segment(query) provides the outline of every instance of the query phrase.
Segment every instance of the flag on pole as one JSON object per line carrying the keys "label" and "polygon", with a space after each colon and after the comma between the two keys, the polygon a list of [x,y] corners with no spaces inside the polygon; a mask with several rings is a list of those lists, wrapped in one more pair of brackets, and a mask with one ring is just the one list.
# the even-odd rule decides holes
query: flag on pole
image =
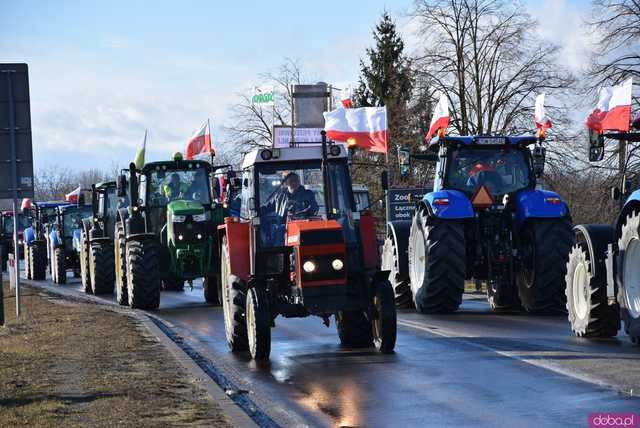
{"label": "flag on pole", "polygon": [[547,129],[552,128],[552,123],[550,119],[546,116],[545,107],[544,109],[545,94],[543,93],[536,96],[535,107],[535,113],[534,118],[536,127],[543,131]]}
{"label": "flag on pole", "polygon": [[346,88],[341,91],[341,103],[344,108],[353,108],[352,97],[352,90],[350,85],[349,84]]}
{"label": "flag on pole", "polygon": [[69,193],[65,195],[65,200],[71,203],[77,203],[79,198],[79,196],[81,193],[81,186],[80,186],[76,188],[76,189]]}
{"label": "flag on pole", "polygon": [[449,106],[448,99],[446,94],[442,93],[434,111],[429,130],[425,138],[426,142],[429,143],[432,137],[437,131],[441,129],[445,130],[448,126],[449,122]]}
{"label": "flag on pole", "polygon": [[340,142],[346,142],[350,147],[354,146],[371,152],[386,153],[388,148],[387,141],[387,120],[386,107],[364,107],[362,108],[339,108],[330,112],[323,113],[325,120],[325,130],[329,139]]}
{"label": "flag on pole", "polygon": [[185,154],[186,160],[192,160],[197,155],[203,154],[214,155],[215,153],[212,147],[211,134],[209,119],[202,124],[202,125],[192,136],[187,143]]}
{"label": "flag on pole", "polygon": [[145,161],[146,144],[147,140],[148,131],[146,128],[145,131],[142,148],[137,151],[134,161],[134,163],[137,169],[141,169],[144,167]]}
{"label": "flag on pole", "polygon": [[604,130],[629,131],[631,116],[632,82],[632,78],[630,78],[620,85],[611,87],[604,87],[599,90],[599,100],[597,106],[587,118],[586,123],[587,127],[601,134]]}

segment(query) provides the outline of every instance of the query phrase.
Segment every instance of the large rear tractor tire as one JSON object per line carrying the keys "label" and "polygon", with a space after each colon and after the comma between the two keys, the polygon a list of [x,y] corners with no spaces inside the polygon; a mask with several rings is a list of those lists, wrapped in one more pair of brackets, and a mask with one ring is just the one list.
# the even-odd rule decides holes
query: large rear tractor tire
{"label": "large rear tractor tire", "polygon": [[640,220],[640,214],[637,210],[628,214],[622,227],[618,244],[617,270],[618,276],[618,292],[617,299],[620,305],[620,314],[623,321],[625,333],[630,336],[632,341],[637,345],[640,345],[640,238],[639,234]]}
{"label": "large rear tractor tire", "polygon": [[269,358],[271,347],[271,316],[267,296],[264,291],[256,288],[249,289],[246,301],[246,316],[248,343],[251,357],[256,360],[265,360]]}
{"label": "large rear tractor tire", "polygon": [[127,274],[128,284],[128,300],[130,308],[148,310],[155,310],[159,308],[161,283],[159,276],[159,248],[157,242],[151,239],[141,240],[142,241],[131,240],[126,243]]}
{"label": "large rear tractor tire", "polygon": [[575,245],[571,250],[567,264],[567,271],[565,279],[568,317],[572,330],[576,336],[587,337],[611,337],[616,336],[619,326],[619,314],[617,305],[609,306],[606,290],[606,281],[598,281],[593,277],[591,267],[591,256],[586,245]]}
{"label": "large rear tractor tire", "polygon": [[221,294],[220,292],[221,288],[220,281],[220,277],[216,275],[204,277],[203,287],[204,291],[204,297],[206,302],[215,306],[221,305]]}
{"label": "large rear tractor tire", "polygon": [[521,254],[524,262],[521,270],[516,276],[520,300],[525,310],[529,312],[546,313],[560,313],[565,311],[566,306],[565,281],[568,257],[575,239],[570,220],[566,218],[553,218],[549,219],[538,219],[532,220],[526,225],[522,239],[523,247]]}
{"label": "large rear tractor tire", "polygon": [[381,352],[386,354],[393,352],[395,347],[397,334],[397,317],[393,289],[389,281],[381,281],[376,284],[373,306],[374,311],[372,325],[374,346]]}
{"label": "large rear tractor tire", "polygon": [[249,346],[248,342],[247,325],[245,315],[246,306],[247,286],[244,281],[231,273],[228,244],[226,237],[223,237],[221,248],[221,280],[223,281],[222,292],[222,302],[225,326],[225,332],[228,346],[232,352],[247,351]]}
{"label": "large rear tractor tire", "polygon": [[80,259],[81,280],[82,286],[83,291],[88,294],[93,294],[94,290],[92,286],[91,279],[90,269],[89,252],[89,244],[88,239],[86,235],[85,228],[81,229],[79,260]]}
{"label": "large rear tractor tire", "polygon": [[125,306],[129,304],[128,299],[127,266],[126,268],[126,241],[123,226],[121,222],[117,222],[115,227],[114,240],[114,257],[116,281],[116,300],[119,305]]}
{"label": "large rear tractor tire", "polygon": [[92,285],[93,291],[96,295],[113,294],[115,280],[114,249],[112,244],[108,241],[102,241],[100,242],[92,242],[89,247],[89,252],[90,282]]}
{"label": "large rear tractor tire", "polygon": [[65,251],[63,247],[59,247],[54,249],[54,260],[53,264],[54,274],[54,282],[57,284],[66,284],[66,262]]}
{"label": "large rear tractor tire", "polygon": [[42,281],[46,279],[47,262],[47,254],[46,243],[43,241],[34,241],[29,249],[29,262],[31,274],[31,279],[38,281]]}
{"label": "large rear tractor tire", "polygon": [[32,280],[31,255],[31,250],[30,246],[28,246],[26,242],[23,244],[24,264],[25,278],[29,280]]}
{"label": "large rear tractor tire", "polygon": [[398,251],[397,245],[392,236],[388,236],[385,240],[383,247],[381,269],[390,271],[389,281],[393,287],[395,304],[398,308],[408,308],[413,306],[412,294],[409,277],[408,275],[400,275],[400,271]]}
{"label": "large rear tractor tire", "polygon": [[342,346],[350,348],[367,348],[372,346],[373,342],[372,322],[367,317],[364,311],[339,311],[335,316],[337,329],[340,340]]}
{"label": "large rear tractor tire", "polygon": [[458,221],[431,219],[428,225],[426,216],[418,211],[414,217],[410,232],[409,245],[409,270],[414,302],[418,310],[423,313],[448,313],[456,311],[461,304],[464,291],[464,286],[466,262],[464,226]]}

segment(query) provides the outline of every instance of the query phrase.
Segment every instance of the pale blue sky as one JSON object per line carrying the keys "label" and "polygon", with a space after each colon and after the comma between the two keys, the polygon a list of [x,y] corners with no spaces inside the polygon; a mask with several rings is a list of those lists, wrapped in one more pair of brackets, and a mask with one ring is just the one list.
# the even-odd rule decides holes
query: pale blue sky
{"label": "pale blue sky", "polygon": [[[151,159],[165,158],[173,151],[182,149],[191,132],[209,117],[214,125],[214,143],[225,138],[220,128],[228,122],[229,108],[237,99],[237,94],[259,83],[258,74],[275,69],[287,57],[298,59],[312,76],[330,82],[356,81],[358,73],[358,61],[371,42],[371,31],[384,9],[398,19],[410,50],[419,48],[415,35],[405,16],[412,4],[412,0],[325,1],[321,2],[281,1],[184,1],[180,2],[158,1],[32,1],[0,0],[0,62],[27,62],[30,67],[34,155],[37,168],[53,164],[81,168],[109,168],[116,163],[123,165],[131,160],[146,128],[151,130],[148,152]],[[533,16],[546,22],[540,31],[545,37],[561,40],[566,47],[566,62],[572,66],[579,62],[585,39],[578,31],[580,15],[586,9],[587,1],[545,0],[527,3]]]}

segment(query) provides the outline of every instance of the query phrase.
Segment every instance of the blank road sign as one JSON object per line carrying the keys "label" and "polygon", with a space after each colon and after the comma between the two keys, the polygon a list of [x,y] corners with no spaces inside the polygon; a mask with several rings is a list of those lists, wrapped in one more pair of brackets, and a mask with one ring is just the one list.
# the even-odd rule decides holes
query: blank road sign
{"label": "blank road sign", "polygon": [[12,152],[11,113],[13,112],[15,148],[17,163],[17,185],[19,198],[33,197],[33,165],[31,127],[28,75],[28,69],[27,64],[0,64],[0,199],[13,198],[13,183]]}

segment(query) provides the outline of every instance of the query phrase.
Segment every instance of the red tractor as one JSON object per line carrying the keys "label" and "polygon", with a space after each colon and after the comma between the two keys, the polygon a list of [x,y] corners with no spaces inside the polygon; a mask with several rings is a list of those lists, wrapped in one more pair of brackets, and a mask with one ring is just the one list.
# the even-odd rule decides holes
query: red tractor
{"label": "red tractor", "polygon": [[334,315],[341,344],[347,347],[368,347],[373,344],[383,353],[393,352],[396,340],[396,315],[393,290],[388,280],[389,272],[380,270],[374,222],[371,212],[356,209],[346,151],[343,146],[326,142],[324,135],[322,145],[273,149],[259,149],[247,154],[242,165],[241,204],[239,220],[228,217],[220,227],[222,296],[227,342],[233,352],[249,350],[253,359],[268,359],[271,347],[271,330],[279,314],[285,317],[303,317],[314,315],[322,318],[327,326]]}

